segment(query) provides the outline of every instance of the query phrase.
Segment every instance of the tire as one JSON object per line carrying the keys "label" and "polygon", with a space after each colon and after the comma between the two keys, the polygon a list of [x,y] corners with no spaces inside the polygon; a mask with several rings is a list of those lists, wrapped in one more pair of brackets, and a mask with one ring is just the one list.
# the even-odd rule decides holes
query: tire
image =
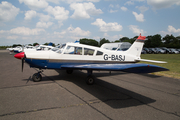
{"label": "tire", "polygon": [[73,70],[66,70],[67,75],[68,74],[72,74],[73,72]]}
{"label": "tire", "polygon": [[42,80],[42,77],[40,73],[35,73],[32,78],[32,79],[34,82],[38,82]]}
{"label": "tire", "polygon": [[93,85],[95,82],[95,78],[91,75],[86,78],[86,83],[89,85]]}

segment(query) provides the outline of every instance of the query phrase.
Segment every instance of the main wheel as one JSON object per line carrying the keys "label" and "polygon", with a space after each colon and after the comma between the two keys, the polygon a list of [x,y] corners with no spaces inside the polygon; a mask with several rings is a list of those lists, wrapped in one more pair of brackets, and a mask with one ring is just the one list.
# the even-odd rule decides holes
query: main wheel
{"label": "main wheel", "polygon": [[32,79],[34,82],[38,82],[42,80],[42,77],[40,73],[35,73],[32,78]]}
{"label": "main wheel", "polygon": [[73,70],[66,70],[67,74],[72,74],[73,72]]}
{"label": "main wheel", "polygon": [[93,85],[95,82],[95,78],[94,77],[90,75],[90,77],[89,75],[86,79],[86,83],[89,85]]}

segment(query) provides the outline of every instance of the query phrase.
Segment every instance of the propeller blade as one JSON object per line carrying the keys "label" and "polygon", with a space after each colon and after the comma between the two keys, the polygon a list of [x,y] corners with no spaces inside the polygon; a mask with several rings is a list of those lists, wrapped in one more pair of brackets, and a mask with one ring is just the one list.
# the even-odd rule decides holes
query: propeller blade
{"label": "propeller blade", "polygon": [[24,63],[24,58],[22,58],[22,71],[23,73]]}
{"label": "propeller blade", "polygon": [[26,57],[25,53],[24,56],[22,59],[22,71],[23,73],[24,64]]}

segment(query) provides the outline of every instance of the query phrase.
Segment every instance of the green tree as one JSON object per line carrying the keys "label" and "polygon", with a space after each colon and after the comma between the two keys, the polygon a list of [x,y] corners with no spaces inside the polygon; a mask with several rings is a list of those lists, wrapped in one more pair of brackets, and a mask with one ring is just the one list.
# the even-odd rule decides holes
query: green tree
{"label": "green tree", "polygon": [[37,43],[33,43],[33,46],[39,45],[39,43],[35,42]]}
{"label": "green tree", "polygon": [[153,36],[152,37],[151,43],[152,47],[160,47],[162,44],[161,35],[159,34],[157,34]]}
{"label": "green tree", "polygon": [[79,40],[81,44],[84,44],[94,46],[98,46],[98,42],[96,41],[97,40],[84,38]]}
{"label": "green tree", "polygon": [[12,48],[13,47],[21,46],[21,44],[13,44]]}
{"label": "green tree", "polygon": [[167,47],[179,48],[180,46],[180,40],[179,42],[178,37],[174,37],[173,35],[167,35],[163,38],[164,42],[164,46]]}
{"label": "green tree", "polygon": [[100,39],[99,46],[100,46],[105,43],[109,43],[111,42],[107,39],[103,38],[104,39]]}
{"label": "green tree", "polygon": [[121,43],[122,42],[127,41],[130,39],[127,37],[123,37],[119,39]]}

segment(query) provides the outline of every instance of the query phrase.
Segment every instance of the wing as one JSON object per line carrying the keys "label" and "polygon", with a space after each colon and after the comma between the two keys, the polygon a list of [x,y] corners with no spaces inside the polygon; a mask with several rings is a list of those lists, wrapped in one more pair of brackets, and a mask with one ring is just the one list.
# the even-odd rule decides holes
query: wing
{"label": "wing", "polygon": [[98,70],[113,71],[121,71],[133,73],[148,73],[162,71],[168,71],[168,69],[158,66],[154,65],[146,64],[137,64],[131,63],[133,64],[90,64],[74,65],[62,65],[61,68],[64,69],[71,69],[86,70]]}

